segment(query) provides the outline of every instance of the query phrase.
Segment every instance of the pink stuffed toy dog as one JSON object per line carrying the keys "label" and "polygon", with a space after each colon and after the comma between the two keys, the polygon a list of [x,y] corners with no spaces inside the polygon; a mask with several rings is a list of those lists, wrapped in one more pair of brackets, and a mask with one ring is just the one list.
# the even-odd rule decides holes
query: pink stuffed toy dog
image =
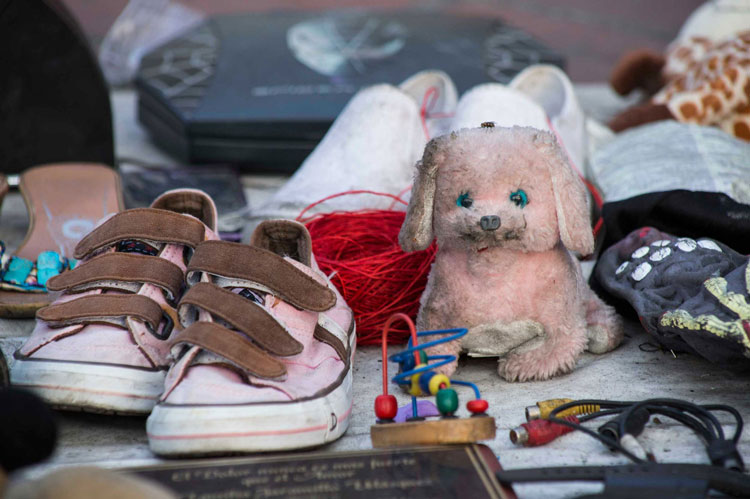
{"label": "pink stuffed toy dog", "polygon": [[[499,374],[509,381],[540,380],[571,371],[584,349],[600,354],[616,348],[622,337],[622,326],[613,309],[599,300],[583,280],[579,263],[569,250],[588,255],[594,248],[585,190],[550,133],[527,127],[498,128],[486,124],[482,128],[464,129],[430,141],[419,164],[406,218],[398,239],[405,252],[426,249],[436,236],[439,248],[422,299],[416,326],[422,331],[466,326],[470,332],[460,340],[435,346],[430,354],[447,353],[456,355],[463,350],[471,354],[500,356]],[[443,367],[447,375],[455,371],[456,362]]]}

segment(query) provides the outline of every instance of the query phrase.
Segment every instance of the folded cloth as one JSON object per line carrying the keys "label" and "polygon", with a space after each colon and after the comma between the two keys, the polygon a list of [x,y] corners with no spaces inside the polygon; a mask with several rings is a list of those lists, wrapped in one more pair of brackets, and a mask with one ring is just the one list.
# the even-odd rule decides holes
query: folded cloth
{"label": "folded cloth", "polygon": [[728,367],[750,368],[750,271],[747,258],[724,244],[712,239],[679,237],[647,227],[635,231],[603,253],[598,261],[592,277],[606,292],[599,295],[608,302],[612,296],[620,299],[618,311],[625,313],[626,302],[636,312],[644,328],[664,347],[675,351],[692,353]]}
{"label": "folded cloth", "polygon": [[591,180],[598,185],[606,202],[618,201],[651,192],[683,189],[724,193],[736,201],[750,204],[750,144],[735,138],[713,127],[685,124],[672,121],[663,121],[658,123],[641,126],[622,133],[595,153],[590,162]]}
{"label": "folded cloth", "polygon": [[750,254],[750,240],[747,236],[750,232],[750,205],[738,202],[724,194],[713,192],[702,192],[683,190],[672,190],[663,192],[653,192],[614,202],[608,202],[603,205],[602,212],[604,223],[604,238],[601,247],[602,251],[623,239],[632,231],[646,226],[650,226],[670,233],[692,238],[707,237],[719,240],[743,254]]}

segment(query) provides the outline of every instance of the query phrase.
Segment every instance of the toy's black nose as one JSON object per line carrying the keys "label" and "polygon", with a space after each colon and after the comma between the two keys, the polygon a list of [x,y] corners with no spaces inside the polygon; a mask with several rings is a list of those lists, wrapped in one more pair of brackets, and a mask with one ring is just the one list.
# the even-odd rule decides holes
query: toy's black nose
{"label": "toy's black nose", "polygon": [[485,216],[481,217],[480,221],[480,225],[483,230],[488,231],[492,231],[497,230],[500,226],[500,220],[499,216],[491,215],[493,216]]}

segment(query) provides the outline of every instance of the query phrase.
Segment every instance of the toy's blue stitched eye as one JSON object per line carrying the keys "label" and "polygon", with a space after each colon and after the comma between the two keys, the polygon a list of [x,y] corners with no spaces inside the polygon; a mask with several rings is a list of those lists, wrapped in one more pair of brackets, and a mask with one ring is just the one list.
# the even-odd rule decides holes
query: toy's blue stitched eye
{"label": "toy's blue stitched eye", "polygon": [[456,201],[457,206],[465,208],[469,208],[473,205],[473,200],[469,197],[469,193],[468,192],[460,194]]}
{"label": "toy's blue stitched eye", "polygon": [[513,192],[510,196],[510,200],[523,209],[528,203],[528,199],[527,195],[524,190],[519,189],[518,191]]}

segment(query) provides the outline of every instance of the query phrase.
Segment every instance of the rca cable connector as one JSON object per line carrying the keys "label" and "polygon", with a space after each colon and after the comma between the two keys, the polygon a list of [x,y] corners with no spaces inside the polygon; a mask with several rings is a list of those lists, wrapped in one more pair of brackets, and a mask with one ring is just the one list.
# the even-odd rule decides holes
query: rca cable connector
{"label": "rca cable connector", "polygon": [[[536,419],[523,424],[511,430],[509,435],[511,442],[517,445],[530,446],[538,446],[546,444],[554,440],[560,436],[571,432],[574,428],[563,425],[544,419]],[[579,425],[578,418],[574,415],[570,415],[560,418]]]}
{"label": "rca cable connector", "polygon": [[[531,421],[539,419],[547,420],[550,414],[555,409],[563,405],[574,401],[573,399],[565,398],[559,399],[551,399],[537,402],[536,405],[526,407],[525,413],[527,421]],[[561,418],[571,415],[585,415],[600,411],[600,406],[593,404],[585,404],[569,408],[556,414],[556,417]]]}
{"label": "rca cable connector", "polygon": [[644,447],[640,443],[635,436],[629,433],[625,433],[619,440],[620,445],[628,451],[640,459],[645,461],[649,459],[648,453]]}

